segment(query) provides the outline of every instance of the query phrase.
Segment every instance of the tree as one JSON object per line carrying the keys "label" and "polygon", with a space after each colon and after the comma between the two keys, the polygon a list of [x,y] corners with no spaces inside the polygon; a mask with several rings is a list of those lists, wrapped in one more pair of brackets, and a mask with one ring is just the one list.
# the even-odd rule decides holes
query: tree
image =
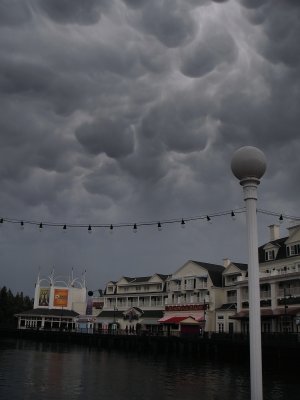
{"label": "tree", "polygon": [[3,326],[10,326],[15,325],[15,321],[14,314],[24,311],[29,310],[33,308],[33,299],[31,299],[27,296],[24,297],[23,292],[19,293],[14,296],[11,290],[6,288],[4,285],[0,290],[0,324],[3,328]]}

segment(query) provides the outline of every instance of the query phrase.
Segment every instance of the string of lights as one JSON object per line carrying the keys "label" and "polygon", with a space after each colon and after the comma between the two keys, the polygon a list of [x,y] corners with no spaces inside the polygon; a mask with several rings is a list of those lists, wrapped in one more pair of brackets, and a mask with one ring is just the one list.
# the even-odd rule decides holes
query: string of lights
{"label": "string of lights", "polygon": [[84,228],[91,232],[95,228],[105,228],[111,231],[116,228],[132,227],[133,231],[137,231],[138,227],[157,226],[158,230],[162,229],[163,225],[180,224],[183,228],[188,222],[195,221],[204,220],[208,222],[212,222],[212,219],[217,217],[229,215],[234,219],[236,215],[245,212],[245,208],[232,209],[234,210],[220,211],[215,213],[199,215],[200,216],[185,217],[170,219],[165,219],[153,221],[128,222],[122,223],[103,223],[105,224],[98,223],[86,224],[68,223],[45,221],[41,221],[29,220],[5,217],[0,217],[0,225],[6,223],[15,224],[19,225],[23,230],[26,225],[32,225],[36,226],[41,230],[46,227],[57,227],[63,230],[67,230],[69,228]]}
{"label": "string of lights", "polygon": [[[240,208],[224,211],[219,211],[214,213],[199,215],[200,216],[185,217],[152,221],[128,222],[124,223],[104,224],[98,223],[88,224],[66,223],[58,222],[40,221],[20,219],[4,217],[0,217],[0,226],[5,223],[15,224],[19,225],[21,229],[24,229],[25,225],[32,225],[36,226],[41,230],[46,227],[55,227],[60,228],[64,231],[70,228],[82,228],[87,229],[90,234],[94,228],[95,229],[100,228],[107,229],[111,232],[116,228],[120,228],[131,227],[135,233],[139,227],[143,227],[156,226],[159,231],[161,231],[164,225],[177,224],[184,228],[188,222],[205,220],[204,221],[211,223],[214,218],[225,216],[231,216],[232,219],[235,219],[236,215],[246,212],[245,206],[244,208]],[[257,209],[257,213],[263,214],[276,217],[281,224],[284,220],[300,221],[300,217],[293,216],[281,213],[261,209]]]}

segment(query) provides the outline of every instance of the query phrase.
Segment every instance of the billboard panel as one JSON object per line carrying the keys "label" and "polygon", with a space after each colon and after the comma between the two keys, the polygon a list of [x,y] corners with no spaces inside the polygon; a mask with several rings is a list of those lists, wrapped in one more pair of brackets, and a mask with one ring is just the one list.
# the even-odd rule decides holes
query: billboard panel
{"label": "billboard panel", "polygon": [[68,289],[54,289],[54,297],[53,306],[66,307],[67,307],[68,303]]}
{"label": "billboard panel", "polygon": [[42,307],[45,306],[49,306],[50,288],[40,288],[39,294],[39,298],[38,305]]}

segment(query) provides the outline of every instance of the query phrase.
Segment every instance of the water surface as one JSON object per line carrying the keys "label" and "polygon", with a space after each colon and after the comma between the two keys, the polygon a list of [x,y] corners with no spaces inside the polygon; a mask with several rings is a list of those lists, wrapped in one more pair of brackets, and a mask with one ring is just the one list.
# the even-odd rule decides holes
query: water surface
{"label": "water surface", "polygon": [[[249,387],[249,368],[248,363],[226,362],[197,358],[192,358],[143,355],[123,352],[89,349],[84,347],[55,344],[36,343],[24,340],[2,340],[0,344],[0,400],[59,400],[63,399],[82,400],[106,399],[113,400],[190,400],[200,399],[207,400],[225,400],[229,399],[250,400]],[[264,400],[299,400],[299,375],[296,368],[288,364],[284,365],[278,361],[269,365],[264,365]]]}

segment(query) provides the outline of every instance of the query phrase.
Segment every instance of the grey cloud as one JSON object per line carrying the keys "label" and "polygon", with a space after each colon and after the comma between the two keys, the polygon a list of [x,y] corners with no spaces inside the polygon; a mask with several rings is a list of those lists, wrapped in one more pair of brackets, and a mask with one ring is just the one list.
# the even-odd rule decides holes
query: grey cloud
{"label": "grey cloud", "polygon": [[53,80],[54,74],[48,66],[34,63],[29,61],[16,62],[16,60],[7,58],[2,60],[0,67],[0,86],[2,90],[8,93],[16,93],[27,92],[28,94],[45,92]]}
{"label": "grey cloud", "polygon": [[84,182],[84,186],[86,190],[90,193],[100,195],[108,198],[115,203],[124,200],[128,195],[131,191],[131,183],[126,174],[115,161],[110,159],[100,162],[100,166],[91,173],[85,176]]}
{"label": "grey cloud", "polygon": [[245,14],[253,24],[261,24],[263,30],[266,36],[265,39],[261,39],[258,45],[259,51],[272,62],[279,63],[281,62],[289,66],[293,67],[299,64],[300,60],[300,56],[298,40],[300,36],[300,26],[299,22],[300,14],[300,2],[291,0],[283,2],[277,0],[272,2],[266,0],[253,2],[244,0],[240,2],[246,7],[251,8]]}
{"label": "grey cloud", "polygon": [[61,24],[68,23],[75,23],[85,25],[94,24],[98,22],[101,16],[101,6],[107,1],[99,0],[36,0],[37,6],[50,18],[56,22]]}
{"label": "grey cloud", "polygon": [[14,0],[0,0],[0,26],[17,26],[22,25],[30,21],[31,15],[30,9],[28,3],[24,1]]}
{"label": "grey cloud", "polygon": [[[298,213],[299,190],[296,184],[299,174],[299,113],[300,95],[298,37],[299,1],[245,1],[179,0],[145,1],[140,0],[86,1],[11,1],[0,4],[12,4],[11,9],[0,13],[0,108],[0,191],[1,214],[75,222],[141,220],[195,215],[242,205],[242,194],[230,170],[230,157],[237,147],[248,144],[261,147],[268,156],[268,169],[260,189],[263,207]],[[39,236],[43,249],[34,261],[28,256],[28,263],[46,268],[54,262],[77,262],[78,256],[87,267],[100,257],[95,250],[93,259],[89,250],[80,258],[78,252],[81,247],[99,249],[99,236],[93,235],[84,243],[86,233],[68,236],[73,245],[70,259],[62,250],[62,257],[53,258],[54,248],[64,247],[65,243],[55,231],[50,242],[47,235]],[[141,228],[141,236],[135,235],[134,241],[121,231],[114,243],[126,247],[126,258],[134,259],[143,273],[153,266],[152,254],[146,264],[147,245]],[[117,271],[117,278],[125,271],[132,271],[132,264],[113,250],[113,242],[109,239],[100,250],[104,265],[114,252],[113,266],[122,265],[123,271]],[[195,256],[210,261],[209,245],[195,238]],[[233,246],[233,257],[240,257],[232,241],[237,232],[226,223],[228,246]],[[170,257],[164,244],[155,256],[161,266]],[[170,250],[175,247],[189,257],[191,248],[182,246],[172,236]],[[210,236],[216,241],[219,226],[215,223]],[[16,253],[13,265],[23,266],[23,261]],[[228,248],[215,255],[219,263]],[[12,229],[9,243],[15,243],[16,233]],[[209,235],[209,228],[202,226],[203,237]],[[1,239],[6,241],[6,227],[2,228]],[[186,229],[186,243],[190,244],[190,233]],[[96,264],[94,280],[99,278],[99,270]],[[2,265],[10,263],[4,253]],[[35,277],[29,276],[30,286]]]}
{"label": "grey cloud", "polygon": [[178,106],[174,101],[166,104],[162,104],[153,110],[143,119],[142,128],[142,132],[147,138],[156,137],[156,139],[162,142],[166,149],[181,152],[187,152],[196,151],[203,148],[206,143],[206,137],[201,130],[201,121],[199,117],[189,121],[183,120]]}
{"label": "grey cloud", "polygon": [[133,9],[135,9],[143,7],[148,1],[149,0],[123,0],[124,3],[129,7]]}
{"label": "grey cloud", "polygon": [[164,0],[160,2],[148,2],[142,10],[141,28],[152,34],[162,43],[167,47],[174,48],[187,43],[194,38],[197,28],[195,20],[192,17],[187,6],[183,3],[177,0]]}
{"label": "grey cloud", "polygon": [[237,49],[231,36],[224,31],[217,28],[214,32],[209,32],[202,36],[201,39],[184,48],[181,55],[182,60],[181,71],[184,75],[194,78],[203,76],[213,71],[219,64],[226,63],[230,63],[235,60],[237,53]]}
{"label": "grey cloud", "polygon": [[269,4],[270,2],[270,0],[239,0],[242,5],[247,8],[252,9],[256,9],[266,4]]}
{"label": "grey cloud", "polygon": [[85,123],[78,128],[76,132],[76,138],[89,153],[95,155],[105,152],[109,157],[116,158],[124,157],[132,152],[134,147],[134,139],[131,126],[125,121],[112,119],[104,117],[97,120],[92,123]]}

